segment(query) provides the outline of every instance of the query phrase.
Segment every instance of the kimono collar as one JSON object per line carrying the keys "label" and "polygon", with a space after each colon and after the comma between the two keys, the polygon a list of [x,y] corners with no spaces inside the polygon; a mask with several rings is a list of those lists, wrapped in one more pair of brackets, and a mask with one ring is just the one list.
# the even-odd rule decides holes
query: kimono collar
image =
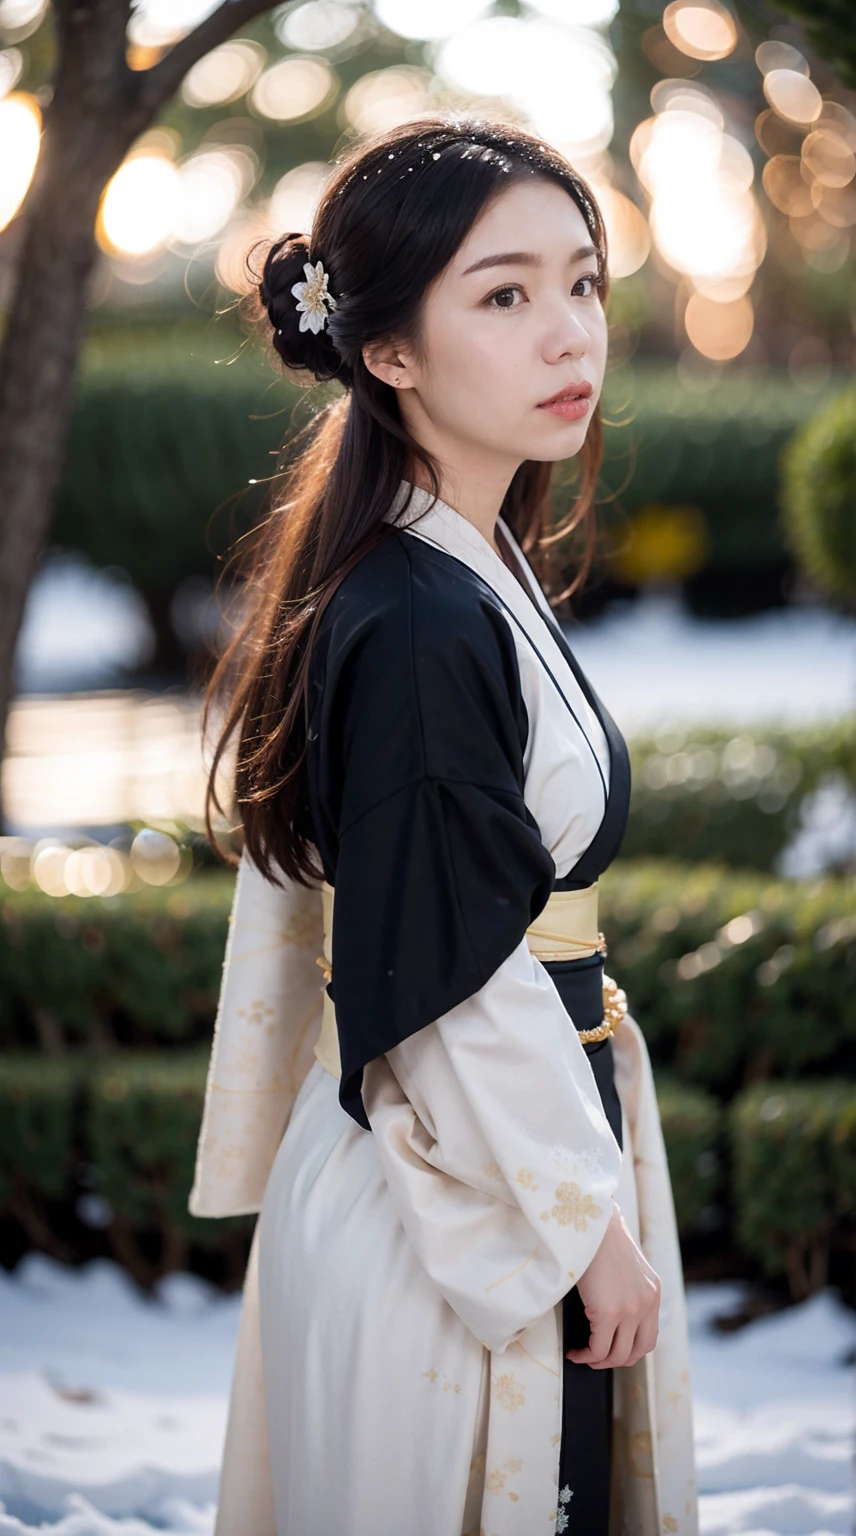
{"label": "kimono collar", "polygon": [[[441,548],[473,569],[495,593],[523,631],[549,673],[572,714],[583,717],[584,732],[591,743],[602,741],[602,722],[583,694],[560,641],[561,630],[519,545],[504,519],[499,515],[497,522],[511,547],[534,599],[530,601],[517,579],[491,544],[470,520],[439,498],[432,504],[432,493],[403,478],[385,518],[409,533]],[[609,761],[607,753],[595,750],[603,769]],[[409,493],[410,502],[402,519],[400,514]]]}

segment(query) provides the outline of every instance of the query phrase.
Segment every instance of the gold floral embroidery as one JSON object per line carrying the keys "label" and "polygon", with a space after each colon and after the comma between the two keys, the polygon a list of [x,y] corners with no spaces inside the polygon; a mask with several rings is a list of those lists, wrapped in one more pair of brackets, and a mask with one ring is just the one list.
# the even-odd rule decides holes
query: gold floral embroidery
{"label": "gold floral embroidery", "polygon": [[[512,1456],[506,1456],[499,1467],[493,1469],[487,1473],[485,1480],[485,1491],[496,1494],[504,1491],[507,1478],[515,1475],[522,1470],[523,1462],[521,1458]],[[509,1498],[516,1502],[520,1496],[509,1490]]]}
{"label": "gold floral embroidery", "polygon": [[275,1010],[262,999],[257,999],[252,1002],[247,1009],[238,1009],[238,1017],[245,1018],[250,1025],[258,1025],[264,1022],[268,1018],[272,1018]]}
{"label": "gold floral embroidery", "polygon": [[653,1473],[651,1436],[648,1432],[642,1431],[632,1436],[628,1445],[628,1464],[632,1475],[642,1477],[652,1477]]}
{"label": "gold floral embroidery", "polygon": [[663,1514],[663,1527],[666,1532],[674,1533],[678,1531],[678,1524],[676,1518],[669,1513]]}
{"label": "gold floral embroidery", "polygon": [[487,1177],[494,1179],[502,1179],[502,1174],[498,1164],[494,1160],[483,1165],[483,1171]]}
{"label": "gold floral embroidery", "polygon": [[557,1202],[550,1210],[541,1213],[541,1220],[547,1220],[553,1215],[561,1226],[573,1224],[575,1230],[585,1232],[588,1225],[588,1219],[596,1220],[602,1216],[602,1209],[594,1203],[590,1194],[583,1194],[578,1184],[574,1182],[566,1182],[557,1186],[555,1193]]}
{"label": "gold floral embroidery", "polygon": [[[444,1392],[448,1392],[453,1391],[457,1394],[462,1391],[462,1386],[458,1383],[453,1383],[445,1378],[440,1389]],[[423,1377],[428,1379],[433,1385],[439,1378],[439,1374],[435,1368],[431,1369],[421,1373]]]}
{"label": "gold floral embroidery", "polygon": [[516,1180],[523,1188],[535,1191],[540,1187],[534,1183],[534,1176],[532,1172],[525,1168],[521,1168],[518,1173]]}
{"label": "gold floral embroidery", "polygon": [[514,1411],[525,1405],[525,1389],[512,1373],[499,1376],[493,1386],[492,1394],[499,1402],[501,1407],[510,1411]]}

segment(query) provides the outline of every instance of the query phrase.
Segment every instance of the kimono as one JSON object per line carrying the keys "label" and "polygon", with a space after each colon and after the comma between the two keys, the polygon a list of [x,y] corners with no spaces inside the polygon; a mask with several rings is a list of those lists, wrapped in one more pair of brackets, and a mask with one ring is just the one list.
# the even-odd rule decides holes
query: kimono
{"label": "kimono", "polygon": [[[311,662],[306,777],[314,841],[333,902],[330,980],[339,1050],[335,1066],[320,1048],[325,933],[321,890],[265,882],[244,855],[236,884],[190,1207],[197,1216],[260,1212],[247,1265],[215,1536],[524,1536],[581,1531],[587,1536],[696,1536],[697,1524],[685,1303],[672,1198],[647,1049],[629,1012],[609,1039],[587,1048],[576,1033],[600,1021],[602,960],[539,961],[527,938],[554,892],[590,888],[618,851],[626,817],[630,773],[622,736],[580,669],[509,526],[497,520],[521,579],[468,519],[404,479],[387,516],[396,531],[350,571],[325,612]],[[565,1360],[564,1348],[586,1342],[575,1282],[593,1260],[616,1204],[662,1282],[657,1347],[632,1367],[597,1372]],[[605,1455],[610,1512],[597,1502]]]}

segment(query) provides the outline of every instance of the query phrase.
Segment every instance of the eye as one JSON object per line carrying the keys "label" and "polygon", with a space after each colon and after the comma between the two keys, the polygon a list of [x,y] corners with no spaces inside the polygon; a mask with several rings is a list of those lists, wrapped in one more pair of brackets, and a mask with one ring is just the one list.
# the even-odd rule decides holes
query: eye
{"label": "eye", "polygon": [[516,286],[506,286],[496,290],[486,297],[485,304],[489,307],[496,307],[500,309],[510,309],[520,306],[505,303],[495,306],[492,305],[491,300],[522,291]]}
{"label": "eye", "polygon": [[[508,296],[523,292],[518,285],[506,285],[490,293],[483,302],[485,306],[507,311],[521,306],[507,302],[492,303],[495,300],[505,300]],[[600,273],[590,273],[583,276],[574,282],[572,293],[581,283],[588,283],[592,285],[589,291],[579,296],[586,298],[594,297],[598,288],[602,286],[603,279]]]}

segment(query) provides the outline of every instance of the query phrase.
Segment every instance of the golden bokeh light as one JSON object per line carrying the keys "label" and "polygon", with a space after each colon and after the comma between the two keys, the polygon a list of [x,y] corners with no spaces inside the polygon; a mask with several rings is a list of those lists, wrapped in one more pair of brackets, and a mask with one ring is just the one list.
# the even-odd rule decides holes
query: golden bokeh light
{"label": "golden bokeh light", "polygon": [[63,877],[68,893],[80,897],[108,897],[118,894],[127,888],[131,879],[131,871],[127,858],[116,849],[99,845],[92,845],[73,850],[65,861]]}
{"label": "golden bokeh light", "polygon": [[250,90],[260,75],[266,61],[266,51],[256,42],[244,38],[224,43],[206,55],[190,70],[181,87],[181,95],[187,105],[203,109],[236,101]]}
{"label": "golden bokeh light", "polygon": [[470,23],[488,8],[490,0],[375,0],[375,11],[381,24],[401,37],[416,40],[442,39]]}
{"label": "golden bokeh light", "polygon": [[588,178],[602,212],[606,226],[609,255],[609,271],[612,281],[632,275],[643,266],[650,252],[651,238],[647,221],[641,210],[626,196],[612,187]]}
{"label": "golden bokeh light", "polygon": [[162,48],[173,43],[194,27],[217,7],[218,0],[138,0],[131,13],[127,29],[127,37],[130,44],[145,47]]}
{"label": "golden bokeh light", "polygon": [[799,154],[806,131],[805,127],[788,122],[770,107],[766,107],[756,118],[754,128],[756,139],[766,155],[770,157],[780,154],[790,155]]}
{"label": "golden bokeh light", "polygon": [[705,357],[715,361],[729,361],[739,355],[751,340],[754,328],[754,310],[747,295],[727,303],[718,303],[697,292],[690,296],[684,316],[684,323],[687,335],[694,348]]}
{"label": "golden bokeh light", "polygon": [[761,43],[755,50],[755,61],[761,73],[765,75],[775,70],[792,70],[807,76],[809,72],[807,61],[797,48],[783,41],[777,40],[768,40]]}
{"label": "golden bokeh light", "polygon": [[272,240],[278,232],[272,227],[265,211],[260,208],[238,213],[228,228],[218,248],[215,263],[215,271],[218,281],[230,292],[237,295],[248,295],[257,285],[258,280],[247,271],[247,256],[256,242],[262,240]]}
{"label": "golden bokeh light", "polygon": [[530,4],[542,15],[569,26],[606,26],[615,18],[619,9],[618,0],[530,0]]}
{"label": "golden bokeh light", "polygon": [[310,233],[317,205],[331,169],[327,162],[313,161],[294,167],[280,178],[272,192],[268,208],[268,218],[273,229],[283,232],[295,230]]}
{"label": "golden bokeh light", "polygon": [[175,217],[170,233],[173,240],[183,245],[194,246],[211,239],[225,227],[244,193],[246,178],[241,157],[230,147],[212,148],[194,154],[179,167],[180,190]]}
{"label": "golden bokeh light", "polygon": [[856,223],[856,184],[851,183],[845,187],[832,188],[815,181],[811,189],[812,202],[826,224],[837,230],[848,229]]}
{"label": "golden bokeh light", "polygon": [[426,70],[412,66],[398,66],[370,72],[360,77],[348,90],[341,107],[341,117],[362,136],[388,130],[414,118],[428,110],[430,101],[429,90],[431,77]]}
{"label": "golden bokeh light", "polygon": [[17,42],[23,40],[38,28],[48,8],[48,0],[0,0],[0,28]]}
{"label": "golden bokeh light", "polygon": [[69,846],[44,839],[42,846],[35,849],[31,867],[32,878],[37,887],[46,895],[57,898],[69,894],[65,876],[66,863],[73,851]]}
{"label": "golden bokeh light", "polygon": [[838,244],[840,236],[838,230],[819,212],[814,211],[807,216],[790,216],[789,221],[790,231],[797,243],[805,252],[820,252],[834,249]]}
{"label": "golden bokeh light", "polygon": [[778,210],[786,214],[801,217],[811,214],[813,206],[810,186],[803,173],[802,161],[798,155],[776,155],[767,162],[762,171],[762,183],[769,199]]}
{"label": "golden bokeh light", "polygon": [[258,78],[250,97],[251,105],[258,114],[273,121],[295,123],[314,117],[332,105],[338,95],[339,83],[338,75],[324,59],[311,57],[291,57],[275,63]]}
{"label": "golden bokeh light", "polygon": [[822,127],[811,131],[806,137],[802,147],[802,161],[809,172],[823,187],[840,188],[849,184],[856,174],[856,154],[843,138],[829,127]]}
{"label": "golden bokeh light", "polygon": [[713,61],[727,57],[734,49],[737,39],[737,29],[731,13],[717,0],[672,0],[665,8],[662,24],[669,41],[682,52],[699,61]]}
{"label": "golden bokeh light", "polygon": [[14,87],[22,74],[24,65],[23,56],[18,48],[8,48],[0,51],[0,99],[6,96]]}
{"label": "golden bokeh light", "polygon": [[174,164],[163,156],[146,152],[133,155],[123,163],[106,187],[99,212],[96,233],[102,249],[109,254],[127,257],[142,256],[157,249],[169,237],[177,213],[180,184],[179,174]]}
{"label": "golden bokeh light", "polygon": [[763,87],[766,98],[775,111],[788,121],[799,124],[811,124],[819,115],[823,105],[820,93],[815,85],[807,76],[792,69],[776,69],[769,71],[764,77]]}
{"label": "golden bokeh light", "polygon": [[134,872],[147,884],[156,886],[166,885],[173,881],[181,866],[181,850],[168,833],[151,828],[144,828],[135,837],[130,849],[130,859]]}
{"label": "golden bokeh light", "polygon": [[41,135],[41,113],[35,98],[26,92],[8,94],[0,100],[0,229],[5,228],[17,214],[31,182],[38,158]]}
{"label": "golden bokeh light", "polygon": [[362,16],[358,7],[335,0],[307,0],[307,3],[290,8],[274,22],[277,35],[286,46],[296,51],[323,51],[338,48],[359,36],[362,28]]}
{"label": "golden bokeh light", "polygon": [[856,116],[839,102],[824,100],[821,114],[814,124],[815,129],[827,128],[850,149],[856,151]]}

